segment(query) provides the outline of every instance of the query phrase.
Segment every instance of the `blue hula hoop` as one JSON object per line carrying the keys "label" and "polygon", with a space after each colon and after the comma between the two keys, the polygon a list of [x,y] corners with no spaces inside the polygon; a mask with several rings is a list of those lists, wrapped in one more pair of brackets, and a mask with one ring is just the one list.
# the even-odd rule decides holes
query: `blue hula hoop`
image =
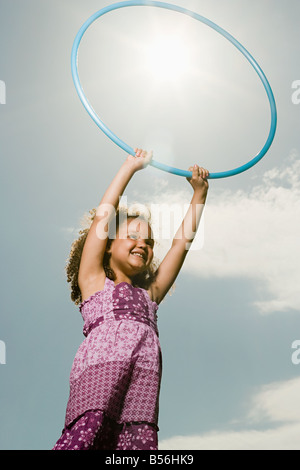
{"label": "blue hula hoop", "polygon": [[[276,105],[273,93],[269,83],[264,73],[255,60],[245,48],[231,35],[226,31],[208,19],[196,13],[179,6],[171,4],[149,0],[136,1],[134,0],[128,0],[110,5],[100,10],[94,14],[82,25],[75,38],[72,49],[71,58],[71,67],[74,84],[80,99],[83,105],[91,117],[100,129],[116,144],[126,152],[135,156],[134,149],[117,137],[101,120],[88,101],[81,86],[78,73],[78,49],[82,38],[85,32],[92,23],[97,19],[107,13],[121,8],[133,6],[151,6],[175,11],[189,16],[207,25],[219,33],[232,43],[246,58],[256,71],[263,84],[268,97],[271,113],[271,124],[268,137],[261,151],[252,159],[247,163],[237,168],[227,171],[214,173],[210,173],[209,178],[212,179],[229,177],[243,172],[249,169],[262,159],[269,149],[274,139],[277,125],[277,114]],[[159,169],[180,176],[191,177],[192,172],[178,169],[156,161],[152,160],[150,164]]]}

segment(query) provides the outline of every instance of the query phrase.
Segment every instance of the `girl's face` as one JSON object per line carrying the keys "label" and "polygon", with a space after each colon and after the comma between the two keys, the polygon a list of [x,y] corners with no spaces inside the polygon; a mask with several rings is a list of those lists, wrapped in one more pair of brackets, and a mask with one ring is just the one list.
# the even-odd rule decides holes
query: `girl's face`
{"label": "girl's face", "polygon": [[120,271],[129,277],[131,277],[147,269],[151,264],[153,257],[153,252],[154,242],[149,224],[144,220],[140,218],[132,218],[124,221],[120,226],[115,239],[113,240],[110,248],[107,252],[111,254],[110,261],[110,266],[116,274]]}

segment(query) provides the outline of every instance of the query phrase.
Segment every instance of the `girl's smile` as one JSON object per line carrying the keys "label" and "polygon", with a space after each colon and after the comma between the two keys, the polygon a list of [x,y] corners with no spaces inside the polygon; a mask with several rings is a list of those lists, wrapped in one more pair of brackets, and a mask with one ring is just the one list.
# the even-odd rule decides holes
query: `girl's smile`
{"label": "girl's smile", "polygon": [[142,253],[139,251],[132,251],[132,253],[131,254],[135,256],[137,256],[143,259],[144,260],[146,260],[146,255],[143,251]]}

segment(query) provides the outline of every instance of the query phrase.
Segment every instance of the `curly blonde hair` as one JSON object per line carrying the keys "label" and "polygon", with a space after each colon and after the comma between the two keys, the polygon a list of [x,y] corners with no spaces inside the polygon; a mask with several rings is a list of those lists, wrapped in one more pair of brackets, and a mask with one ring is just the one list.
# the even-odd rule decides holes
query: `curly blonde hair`
{"label": "curly blonde hair", "polygon": [[[83,248],[92,223],[96,214],[96,209],[91,209],[88,214],[85,214],[83,221],[89,226],[80,230],[79,231],[79,237],[72,243],[70,253],[66,263],[65,269],[67,277],[67,282],[70,283],[71,293],[71,300],[78,306],[82,301],[82,295],[78,283],[78,274]],[[151,284],[155,279],[159,263],[156,257],[154,257],[148,269],[140,273],[133,277],[132,282],[132,286],[148,289]],[[141,218],[147,222],[151,229],[150,218],[151,217],[144,214],[139,210],[134,210],[130,212],[127,208],[118,207],[118,208],[114,217],[116,223],[109,223],[117,230],[113,233],[117,231],[123,216],[127,216],[127,219]],[[110,254],[106,252],[109,249],[114,238],[109,230],[107,241],[106,250],[103,259],[103,267],[106,275],[109,279],[113,280],[117,279],[113,271],[110,266]]]}

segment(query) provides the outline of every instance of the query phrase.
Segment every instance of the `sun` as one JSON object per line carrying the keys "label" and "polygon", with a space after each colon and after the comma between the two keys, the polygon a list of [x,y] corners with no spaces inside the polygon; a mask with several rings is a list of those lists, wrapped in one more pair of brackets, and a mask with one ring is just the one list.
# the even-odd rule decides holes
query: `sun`
{"label": "sun", "polygon": [[157,36],[155,34],[155,39],[147,46],[145,60],[148,71],[156,81],[167,82],[179,82],[185,75],[189,73],[190,61],[190,52],[187,44],[182,37],[174,34],[166,34]]}

